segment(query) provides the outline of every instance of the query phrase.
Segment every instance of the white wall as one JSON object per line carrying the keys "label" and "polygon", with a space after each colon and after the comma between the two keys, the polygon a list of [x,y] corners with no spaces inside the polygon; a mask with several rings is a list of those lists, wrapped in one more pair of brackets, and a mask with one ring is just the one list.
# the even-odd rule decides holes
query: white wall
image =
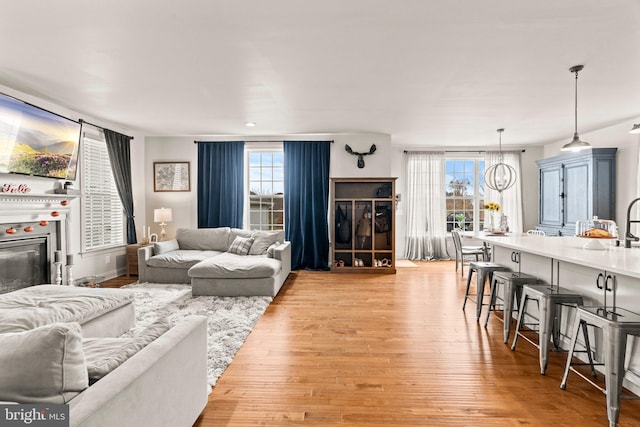
{"label": "white wall", "polygon": [[[81,223],[80,198],[74,198],[69,205],[71,212],[69,218],[69,252],[75,255],[74,259],[75,263],[73,274],[75,279],[94,275],[101,275],[108,278],[123,274],[125,269],[125,246],[108,250],[86,253],[81,253]],[[102,121],[36,97],[28,95],[4,86],[0,86],[0,91],[6,94],[74,120],[83,119],[90,123],[135,137],[131,146],[131,157],[132,165],[140,164],[144,158],[144,137],[139,132],[135,132],[107,122]],[[54,189],[62,185],[64,180],[23,176],[10,174],[0,174],[0,183],[27,184],[31,189],[31,193],[38,194],[53,193]],[[134,166],[132,171],[134,204],[134,210],[144,205],[144,196],[145,188],[135,185],[142,180],[142,172]],[[78,178],[74,183],[74,188],[80,189],[80,178],[81,170],[79,170]]]}
{"label": "white wall", "polygon": [[[243,140],[248,142],[261,140],[269,141],[292,140],[316,140],[321,141],[332,140],[330,172],[330,177],[389,177],[391,172],[391,147],[389,135],[376,133],[351,133],[331,134],[298,135],[279,135],[260,138],[255,136],[208,136],[186,137],[178,136],[145,137],[145,159],[146,209],[144,213],[144,223],[154,233],[159,234],[160,228],[153,220],[153,210],[160,207],[171,208],[173,212],[173,222],[166,227],[168,239],[173,237],[177,228],[197,228],[197,147],[194,140],[207,141]],[[190,161],[191,185],[191,192],[153,192],[153,163],[158,161]],[[375,154],[364,156],[365,167],[360,170],[357,166],[357,157],[344,151],[346,143],[356,152],[368,152],[372,144],[376,145]]]}

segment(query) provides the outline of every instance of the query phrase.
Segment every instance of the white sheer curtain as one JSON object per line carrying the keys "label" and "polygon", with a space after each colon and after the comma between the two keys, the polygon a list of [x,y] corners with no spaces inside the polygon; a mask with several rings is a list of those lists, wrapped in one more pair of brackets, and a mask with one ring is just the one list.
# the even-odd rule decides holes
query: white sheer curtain
{"label": "white sheer curtain", "polygon": [[408,152],[406,156],[407,204],[407,220],[404,256],[408,259],[418,260],[433,259],[447,259],[446,240],[445,187],[445,160],[443,152],[425,153],[414,153]]}
{"label": "white sheer curtain", "polygon": [[[495,220],[494,225],[499,227],[500,214],[507,215],[510,232],[523,233],[523,219],[521,187],[520,153],[516,152],[502,152],[502,162],[513,167],[516,173],[516,182],[512,187],[502,192],[502,204],[500,213],[495,215]],[[500,152],[485,152],[485,170],[491,166],[500,162]],[[498,192],[485,186],[484,202],[495,202],[500,203],[500,196]],[[489,229],[489,216],[485,211],[484,229]]]}

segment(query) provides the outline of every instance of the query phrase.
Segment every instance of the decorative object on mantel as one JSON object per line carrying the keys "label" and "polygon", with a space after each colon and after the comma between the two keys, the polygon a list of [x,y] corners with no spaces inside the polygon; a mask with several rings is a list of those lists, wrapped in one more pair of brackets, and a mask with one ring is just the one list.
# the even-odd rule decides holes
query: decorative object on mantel
{"label": "decorative object on mantel", "polygon": [[372,144],[370,148],[368,153],[366,153],[354,152],[348,144],[345,144],[345,151],[346,151],[350,154],[358,156],[357,163],[358,168],[363,168],[365,167],[365,163],[363,158],[364,156],[373,154],[376,150],[376,145]]}
{"label": "decorative object on mantel", "polygon": [[578,134],[577,127],[577,87],[578,73],[585,67],[582,65],[575,65],[570,68],[569,71],[575,74],[575,92],[574,125],[574,135],[572,141],[564,145],[561,149],[563,151],[579,151],[593,147],[587,142],[581,141]]}
{"label": "decorative object on mantel", "polygon": [[71,188],[70,189],[64,188],[56,188],[54,191],[55,194],[71,195],[75,195],[77,196],[81,195],[81,194],[80,190],[76,190]]}
{"label": "decorative object on mantel", "polygon": [[15,193],[24,194],[29,192],[32,190],[26,184],[22,184],[4,183],[6,184],[2,184],[2,186],[0,190],[3,193]]}

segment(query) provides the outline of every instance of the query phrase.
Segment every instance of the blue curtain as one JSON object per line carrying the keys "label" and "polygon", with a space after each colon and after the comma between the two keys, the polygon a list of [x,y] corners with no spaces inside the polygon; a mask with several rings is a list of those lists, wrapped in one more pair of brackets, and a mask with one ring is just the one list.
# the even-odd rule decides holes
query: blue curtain
{"label": "blue curtain", "polygon": [[126,215],[127,233],[127,244],[133,244],[137,243],[134,215],[134,208],[132,192],[131,164],[130,159],[130,145],[131,137],[107,129],[103,129],[109,158],[117,190],[124,210]]}
{"label": "blue curtain", "polygon": [[285,170],[284,177],[285,229],[286,239],[291,242],[291,261],[292,269],[328,270],[329,247],[328,214],[330,148],[332,142],[322,141],[315,142],[293,141],[285,141],[283,145]]}
{"label": "blue curtain", "polygon": [[243,183],[244,177],[243,171],[244,165],[244,141],[216,142],[202,142],[198,141],[198,228],[209,228],[226,226],[231,227],[242,228],[243,222],[244,187]]}

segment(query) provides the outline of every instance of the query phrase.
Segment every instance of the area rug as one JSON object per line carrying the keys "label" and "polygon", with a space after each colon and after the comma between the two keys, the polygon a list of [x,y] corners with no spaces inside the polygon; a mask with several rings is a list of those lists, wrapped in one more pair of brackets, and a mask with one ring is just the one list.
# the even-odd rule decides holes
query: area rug
{"label": "area rug", "polygon": [[174,324],[189,315],[205,315],[208,319],[208,381],[211,386],[215,385],[217,380],[231,362],[236,353],[242,345],[256,323],[270,303],[273,298],[260,296],[244,297],[218,297],[206,296],[192,297],[190,285],[142,284],[138,283],[122,287],[135,292],[136,327],[126,333],[125,336],[132,336],[139,332],[159,317],[166,317]]}
{"label": "area rug", "polygon": [[416,268],[419,266],[418,265],[409,260],[396,260],[396,267],[401,268]]}

